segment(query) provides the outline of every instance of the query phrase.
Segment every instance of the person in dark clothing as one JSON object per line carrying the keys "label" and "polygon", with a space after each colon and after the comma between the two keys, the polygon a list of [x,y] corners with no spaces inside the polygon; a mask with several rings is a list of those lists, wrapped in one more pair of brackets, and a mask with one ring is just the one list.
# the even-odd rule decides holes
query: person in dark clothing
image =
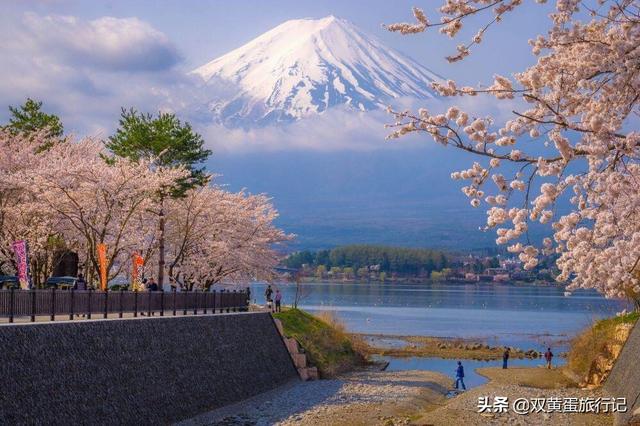
{"label": "person in dark clothing", "polygon": [[73,290],[86,290],[87,288],[87,284],[82,273],[79,273],[76,281],[73,288],[75,289]]}
{"label": "person in dark clothing", "polygon": [[467,390],[463,380],[464,378],[464,369],[461,362],[462,361],[458,361],[458,365],[456,371],[456,379],[455,388],[458,389],[460,384],[463,390]]}
{"label": "person in dark clothing", "polygon": [[273,310],[272,302],[272,298],[273,290],[270,284],[268,286],[265,291],[265,296],[267,307],[271,310]]}
{"label": "person in dark clothing", "polygon": [[159,289],[157,284],[153,278],[154,277],[151,277],[148,282],[147,285],[148,291],[158,291],[158,289]]}
{"label": "person in dark clothing", "polygon": [[502,368],[505,369],[507,369],[508,360],[510,355],[510,348],[507,347],[503,354],[503,364]]}
{"label": "person in dark clothing", "polygon": [[554,355],[553,354],[551,351],[550,346],[545,353],[544,356],[544,357],[546,361],[547,368],[550,369],[552,368],[552,359]]}
{"label": "person in dark clothing", "polygon": [[281,303],[282,295],[279,289],[277,291],[276,289],[275,302],[275,312],[281,312]]}
{"label": "person in dark clothing", "polygon": [[[76,281],[73,287],[74,290],[78,290],[82,291],[87,290],[87,283],[82,273],[79,273]],[[87,316],[83,312],[82,317],[83,317]],[[79,314],[76,314],[76,317],[79,317]]]}

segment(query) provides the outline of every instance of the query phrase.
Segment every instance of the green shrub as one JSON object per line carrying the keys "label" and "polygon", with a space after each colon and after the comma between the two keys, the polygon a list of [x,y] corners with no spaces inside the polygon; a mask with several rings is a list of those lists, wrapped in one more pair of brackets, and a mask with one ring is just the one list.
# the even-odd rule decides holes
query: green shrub
{"label": "green shrub", "polygon": [[273,315],[276,319],[280,319],[286,336],[296,338],[306,353],[309,361],[312,365],[317,367],[322,377],[331,377],[342,372],[347,371],[358,365],[363,365],[366,361],[365,355],[357,349],[361,343],[346,333],[344,325],[333,315],[322,313],[317,317],[298,309],[290,309]]}

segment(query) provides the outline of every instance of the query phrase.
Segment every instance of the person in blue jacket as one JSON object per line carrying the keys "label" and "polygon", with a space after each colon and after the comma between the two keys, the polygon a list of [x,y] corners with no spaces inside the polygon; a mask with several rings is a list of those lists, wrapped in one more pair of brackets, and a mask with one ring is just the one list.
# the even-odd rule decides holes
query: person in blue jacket
{"label": "person in blue jacket", "polygon": [[456,379],[455,388],[458,389],[460,384],[463,390],[467,390],[466,389],[463,379],[464,379],[464,369],[462,365],[461,361],[458,361],[458,365],[456,371]]}

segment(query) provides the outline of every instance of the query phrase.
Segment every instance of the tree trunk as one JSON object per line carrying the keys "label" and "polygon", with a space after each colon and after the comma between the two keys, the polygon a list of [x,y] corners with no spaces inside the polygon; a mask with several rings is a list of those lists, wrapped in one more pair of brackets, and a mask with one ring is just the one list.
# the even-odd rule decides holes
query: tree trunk
{"label": "tree trunk", "polygon": [[165,255],[165,228],[164,205],[164,199],[161,199],[160,203],[161,201],[159,216],[159,251],[158,274],[158,278],[157,282],[159,289],[163,289],[164,281]]}

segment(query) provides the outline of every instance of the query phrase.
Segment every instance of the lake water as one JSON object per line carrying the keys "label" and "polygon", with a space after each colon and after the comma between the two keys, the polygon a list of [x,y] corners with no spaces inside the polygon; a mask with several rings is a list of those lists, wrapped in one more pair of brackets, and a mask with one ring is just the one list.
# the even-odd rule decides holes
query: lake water
{"label": "lake water", "polygon": [[[424,282],[420,284],[393,283],[377,284],[351,283],[305,283],[300,307],[313,312],[332,311],[344,322],[351,332],[396,335],[416,335],[481,339],[492,345],[506,345],[542,350],[551,344],[558,352],[566,348],[566,341],[596,319],[613,315],[629,306],[623,301],[606,299],[592,291],[579,291],[568,297],[564,297],[564,289],[554,286],[518,286],[506,284],[473,284]],[[295,284],[277,284],[283,294],[283,304],[288,305],[294,301]],[[252,286],[252,298],[258,303],[264,303],[264,284],[257,283]]]}

